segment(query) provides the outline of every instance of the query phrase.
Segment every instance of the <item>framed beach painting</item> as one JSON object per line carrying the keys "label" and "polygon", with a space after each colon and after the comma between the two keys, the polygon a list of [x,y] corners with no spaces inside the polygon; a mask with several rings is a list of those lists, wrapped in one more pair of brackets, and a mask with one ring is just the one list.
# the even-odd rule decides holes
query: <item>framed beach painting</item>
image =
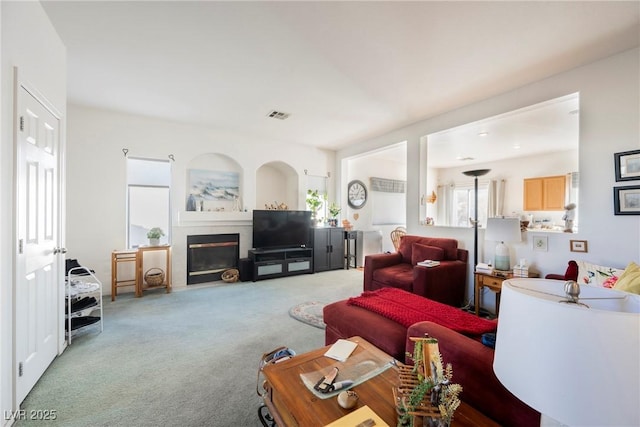
{"label": "framed beach painting", "polygon": [[640,150],[634,150],[614,154],[616,181],[640,180]]}
{"label": "framed beach painting", "polygon": [[225,205],[232,206],[237,200],[239,196],[239,173],[232,171],[219,171],[195,169],[189,169],[188,176],[189,187],[187,197],[187,211],[206,210],[213,208],[216,210],[224,210]]}
{"label": "framed beach painting", "polygon": [[640,186],[628,186],[624,187],[614,187],[614,211],[615,215],[640,215]]}

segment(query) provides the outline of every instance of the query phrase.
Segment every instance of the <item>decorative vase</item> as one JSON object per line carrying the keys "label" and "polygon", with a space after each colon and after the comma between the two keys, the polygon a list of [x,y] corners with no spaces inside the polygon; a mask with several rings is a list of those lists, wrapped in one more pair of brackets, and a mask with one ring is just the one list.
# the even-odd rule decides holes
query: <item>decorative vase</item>
{"label": "decorative vase", "polygon": [[149,242],[150,246],[159,246],[160,240],[160,238],[149,238]]}

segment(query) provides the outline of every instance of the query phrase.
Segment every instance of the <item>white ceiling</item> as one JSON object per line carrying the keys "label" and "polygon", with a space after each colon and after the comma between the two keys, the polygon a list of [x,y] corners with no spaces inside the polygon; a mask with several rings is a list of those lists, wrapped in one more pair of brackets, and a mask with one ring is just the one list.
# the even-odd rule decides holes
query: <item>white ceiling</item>
{"label": "white ceiling", "polygon": [[[261,141],[279,141],[335,149],[495,95],[639,45],[640,37],[640,2],[589,1],[585,2],[248,2],[179,1],[143,2],[44,1],[43,5],[68,50],[68,88],[69,102],[233,131]],[[283,122],[265,117],[272,109],[292,114]]]}
{"label": "white ceiling", "polygon": [[459,167],[464,165],[485,164],[489,162],[531,156],[555,152],[577,150],[579,143],[579,94],[573,94],[551,100],[514,111],[433,134],[428,135],[428,162],[430,167],[437,168]]}

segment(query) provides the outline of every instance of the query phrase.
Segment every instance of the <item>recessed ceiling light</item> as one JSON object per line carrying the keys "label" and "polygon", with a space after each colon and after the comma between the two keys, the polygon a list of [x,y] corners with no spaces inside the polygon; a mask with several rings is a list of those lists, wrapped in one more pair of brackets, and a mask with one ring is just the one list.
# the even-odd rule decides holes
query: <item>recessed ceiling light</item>
{"label": "recessed ceiling light", "polygon": [[483,137],[488,136],[489,134],[489,132],[485,131],[481,131],[483,132],[479,132],[478,135],[478,136]]}
{"label": "recessed ceiling light", "polygon": [[467,161],[474,160],[474,158],[472,157],[467,157],[459,156],[455,158],[457,159],[455,160],[463,161]]}

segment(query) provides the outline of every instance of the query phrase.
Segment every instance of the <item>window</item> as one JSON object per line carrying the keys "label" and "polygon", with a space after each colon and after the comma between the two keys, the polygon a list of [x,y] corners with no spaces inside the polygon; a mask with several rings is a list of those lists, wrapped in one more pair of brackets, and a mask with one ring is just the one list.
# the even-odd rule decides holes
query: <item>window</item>
{"label": "window", "polygon": [[160,240],[161,244],[171,243],[170,193],[171,169],[169,161],[137,158],[127,158],[127,247],[133,248],[148,244],[147,232],[152,228],[157,227],[161,228],[165,234]]}
{"label": "window", "polygon": [[[318,195],[320,198],[320,205],[317,211],[317,220],[324,220],[328,217],[327,212],[328,207],[327,202],[327,177],[321,176],[307,175],[307,191],[317,191]],[[307,202],[306,207],[311,208]]]}
{"label": "window", "polygon": [[[463,227],[473,227],[471,220],[475,218],[475,191],[473,186],[456,186],[453,191],[453,207],[450,222],[450,226]],[[486,185],[479,185],[478,192],[478,218],[479,226],[485,226],[487,221],[488,203],[488,189]]]}
{"label": "window", "polygon": [[406,181],[385,178],[371,177],[370,182],[372,210],[372,225],[405,225],[406,221]]}

